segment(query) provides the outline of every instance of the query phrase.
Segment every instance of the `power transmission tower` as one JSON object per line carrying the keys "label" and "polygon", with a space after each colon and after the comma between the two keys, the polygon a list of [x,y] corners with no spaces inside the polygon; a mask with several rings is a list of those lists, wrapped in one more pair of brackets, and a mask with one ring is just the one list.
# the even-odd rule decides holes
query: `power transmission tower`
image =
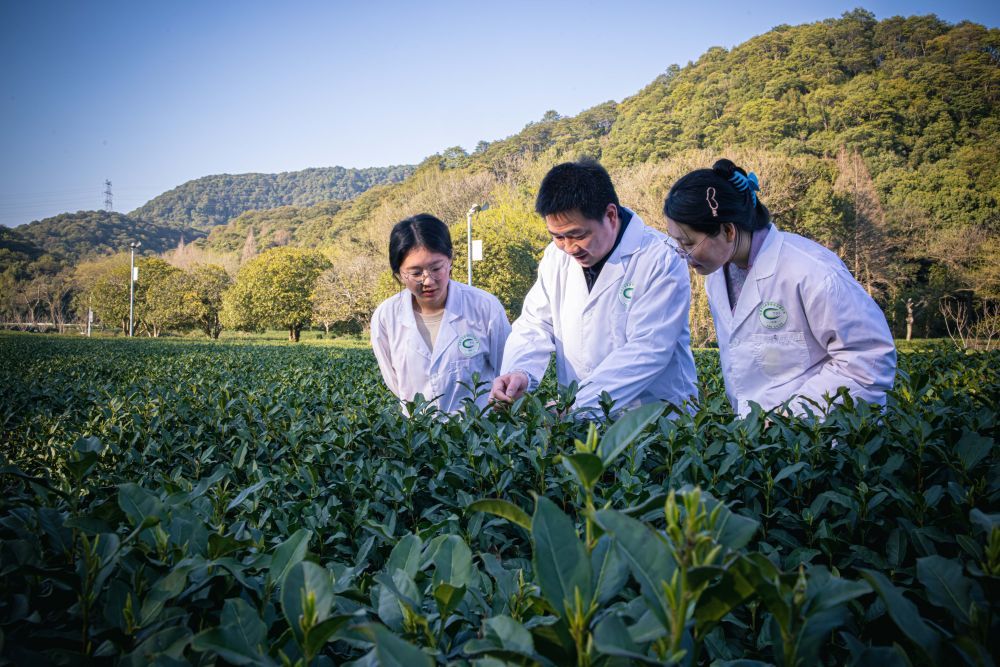
{"label": "power transmission tower", "polygon": [[105,186],[104,195],[105,196],[104,209],[105,211],[109,212],[113,211],[112,188],[112,183],[108,178],[105,182]]}

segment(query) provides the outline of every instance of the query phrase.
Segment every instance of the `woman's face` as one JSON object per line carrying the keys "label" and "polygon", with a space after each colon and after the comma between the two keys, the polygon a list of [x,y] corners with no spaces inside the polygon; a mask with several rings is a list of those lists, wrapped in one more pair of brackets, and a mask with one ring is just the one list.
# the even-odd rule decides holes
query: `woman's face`
{"label": "woman's face", "polygon": [[408,252],[400,265],[400,277],[405,286],[409,289],[420,306],[435,309],[443,307],[446,299],[451,266],[451,261],[446,255],[429,250],[421,246],[417,246]]}
{"label": "woman's face", "polygon": [[725,264],[733,256],[737,236],[735,226],[731,223],[722,223],[722,230],[714,236],[693,229],[685,224],[677,222],[667,217],[667,233],[675,242],[675,248],[681,256],[685,258],[693,269],[701,275],[707,275],[713,273]]}

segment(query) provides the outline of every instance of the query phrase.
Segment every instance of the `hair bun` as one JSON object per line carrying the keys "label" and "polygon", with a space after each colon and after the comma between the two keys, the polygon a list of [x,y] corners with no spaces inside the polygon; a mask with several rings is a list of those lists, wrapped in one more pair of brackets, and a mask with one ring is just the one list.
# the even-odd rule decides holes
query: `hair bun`
{"label": "hair bun", "polygon": [[735,172],[746,173],[729,159],[723,158],[716,161],[713,165],[712,170],[723,178],[729,180]]}

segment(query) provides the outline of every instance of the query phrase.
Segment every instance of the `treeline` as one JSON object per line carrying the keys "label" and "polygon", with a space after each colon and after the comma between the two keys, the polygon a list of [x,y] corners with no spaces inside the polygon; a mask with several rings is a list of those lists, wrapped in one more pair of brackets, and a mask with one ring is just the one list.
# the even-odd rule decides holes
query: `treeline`
{"label": "treeline", "polygon": [[[248,212],[181,249],[187,260],[223,264],[238,283],[240,267],[272,248],[307,248],[320,251],[347,283],[355,279],[368,294],[345,288],[322,317],[313,312],[313,324],[356,327],[374,307],[371,296],[395,289],[386,268],[387,234],[396,221],[418,212],[431,212],[453,226],[456,254],[454,278],[465,279],[465,216],[472,204],[491,204],[474,219],[474,236],[485,240],[485,259],[474,267],[474,283],[498,295],[513,318],[531,282],[540,252],[547,242],[544,226],[533,212],[533,199],[542,176],[554,163],[588,154],[609,166],[623,202],[654,226],[663,226],[661,207],[668,188],[679,176],[725,155],[761,176],[764,198],[780,228],[813,238],[835,251],[884,309],[896,336],[944,336],[959,330],[973,336],[998,326],[1000,231],[1000,171],[994,154],[1000,142],[1000,31],[969,23],[950,25],[932,16],[877,20],[858,9],[838,19],[794,27],[782,26],[731,50],[714,48],[686,67],[673,67],[642,91],[619,104],[607,102],[570,118],[551,111],[516,135],[493,143],[480,142],[471,153],[454,146],[426,159],[401,183],[373,188],[349,201]],[[713,339],[701,281],[693,275],[692,341],[700,345]],[[263,319],[233,319],[233,326],[262,326]]]}
{"label": "treeline", "polygon": [[191,226],[205,229],[225,224],[245,211],[270,209],[287,206],[309,206],[333,200],[349,200],[377,185],[401,182],[413,172],[412,165],[357,169],[346,169],[342,167],[318,168],[272,174],[213,175],[189,181],[153,199],[132,212],[129,216],[156,223],[182,227]]}
{"label": "treeline", "polygon": [[72,214],[64,214],[12,229],[0,226],[0,318],[5,323],[28,327],[43,320],[58,328],[70,322],[84,320],[88,312],[81,298],[86,289],[86,275],[94,261],[99,264],[135,242],[139,242],[141,253],[160,254],[203,236],[200,231],[145,223],[118,213],[102,211],[83,211]]}
{"label": "treeline", "polygon": [[62,331],[74,315],[92,313],[98,325],[127,334],[131,320],[135,335],[157,337],[167,332],[180,333],[198,331],[215,340],[224,328],[258,332],[268,328],[283,328],[289,332],[289,340],[298,341],[302,330],[313,323],[356,330],[363,328],[376,304],[395,290],[390,276],[381,289],[370,280],[380,270],[362,257],[345,257],[335,263],[320,251],[280,246],[247,257],[238,270],[205,261],[205,255],[181,245],[166,258],[141,256],[136,260],[137,280],[130,281],[132,259],[127,253],[78,264],[73,271],[24,281],[14,293],[18,308],[5,311],[21,329],[41,329],[40,322]]}

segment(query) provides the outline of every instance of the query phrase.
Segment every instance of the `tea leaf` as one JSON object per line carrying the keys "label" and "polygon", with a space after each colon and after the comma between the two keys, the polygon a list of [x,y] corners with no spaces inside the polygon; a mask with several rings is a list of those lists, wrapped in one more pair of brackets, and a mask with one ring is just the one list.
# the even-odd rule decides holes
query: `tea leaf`
{"label": "tea leaf", "polygon": [[381,667],[433,667],[434,663],[432,658],[413,645],[398,637],[383,626],[376,624],[369,624],[363,628],[364,632],[370,636],[375,645],[375,652],[378,663]]}
{"label": "tea leaf", "polygon": [[656,402],[648,404],[627,412],[612,425],[607,430],[599,443],[597,452],[604,466],[608,466],[623,451],[644,431],[646,427],[656,421],[666,408],[666,403]]}
{"label": "tea leaf", "polygon": [[469,504],[468,511],[473,512],[485,512],[499,516],[523,528],[530,533],[532,521],[530,516],[519,507],[508,501],[497,499],[482,499]]}
{"label": "tea leaf", "polygon": [[556,505],[546,498],[538,496],[531,526],[533,549],[532,560],[538,582],[547,601],[565,618],[569,612],[567,605],[572,605],[578,590],[586,606],[592,600],[592,574],[587,552],[579,538],[572,522]]}
{"label": "tea leaf", "polygon": [[940,556],[928,556],[917,560],[917,578],[927,588],[929,602],[946,609],[964,625],[970,624],[969,611],[972,599],[971,594],[972,582],[963,576],[961,565],[955,561],[946,559]]}

